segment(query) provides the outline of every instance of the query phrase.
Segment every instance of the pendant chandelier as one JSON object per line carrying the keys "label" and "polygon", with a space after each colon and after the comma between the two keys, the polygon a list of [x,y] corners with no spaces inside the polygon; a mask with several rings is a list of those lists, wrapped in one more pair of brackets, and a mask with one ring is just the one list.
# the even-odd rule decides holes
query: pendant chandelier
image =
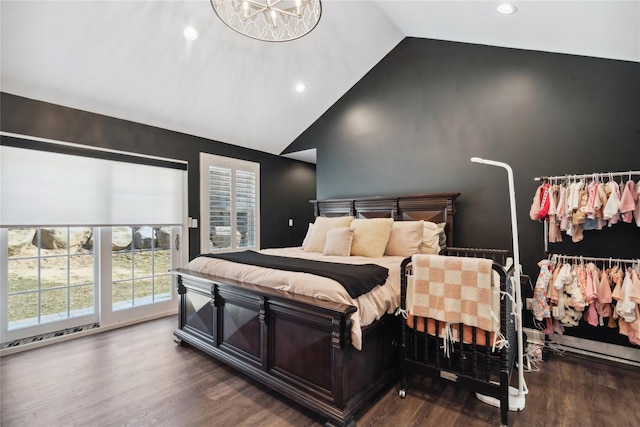
{"label": "pendant chandelier", "polygon": [[241,34],[255,39],[267,41],[287,41],[299,38],[307,34],[314,29],[320,19],[322,9],[320,0],[210,0],[212,7],[220,19],[228,26]]}

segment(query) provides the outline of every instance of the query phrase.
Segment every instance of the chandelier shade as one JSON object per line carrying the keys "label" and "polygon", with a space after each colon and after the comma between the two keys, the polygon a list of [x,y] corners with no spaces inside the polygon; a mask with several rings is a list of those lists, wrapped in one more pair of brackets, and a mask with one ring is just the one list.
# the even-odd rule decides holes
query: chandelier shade
{"label": "chandelier shade", "polygon": [[320,20],[322,8],[320,0],[210,0],[212,7],[219,18],[228,26],[239,33],[252,38],[265,41],[289,41],[302,37],[314,29]]}

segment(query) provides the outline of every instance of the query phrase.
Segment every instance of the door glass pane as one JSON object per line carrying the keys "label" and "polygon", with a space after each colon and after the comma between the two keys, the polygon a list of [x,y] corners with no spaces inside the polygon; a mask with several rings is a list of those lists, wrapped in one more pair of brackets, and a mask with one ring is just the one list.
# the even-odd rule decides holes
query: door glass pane
{"label": "door glass pane", "polygon": [[154,283],[154,301],[161,301],[166,300],[171,298],[171,275],[165,275],[161,276],[155,278]]}
{"label": "door glass pane", "polygon": [[14,258],[22,258],[30,256],[37,256],[37,249],[35,245],[34,239],[36,239],[36,228],[13,228],[8,230],[8,255],[9,259]]}
{"label": "door glass pane", "polygon": [[133,253],[134,265],[134,274],[135,278],[139,278],[148,277],[152,276],[153,272],[153,251],[137,251]]}
{"label": "door glass pane", "polygon": [[41,285],[42,289],[53,288],[57,288],[62,286],[66,286],[68,278],[68,272],[67,265],[68,257],[43,257],[41,260],[40,269]]}
{"label": "door glass pane", "polygon": [[152,298],[153,294],[153,280],[149,278],[150,279],[140,279],[135,281],[134,286],[134,305],[138,306],[141,305],[148,304],[153,302]]}
{"label": "door glass pane", "polygon": [[42,291],[40,297],[40,309],[41,323],[59,320],[67,317],[67,288],[58,289]]}
{"label": "door glass pane", "polygon": [[169,250],[157,250],[154,254],[154,271],[155,275],[167,274],[171,268],[171,254]]}
{"label": "door glass pane", "polygon": [[112,253],[112,276],[114,281],[121,280],[131,279],[133,270],[132,269],[132,256],[131,252],[126,252],[122,253]]}
{"label": "door glass pane", "polygon": [[92,227],[41,227],[28,229],[9,229],[7,234],[9,246],[9,258],[7,264],[8,288],[7,286],[8,321],[7,330],[43,324],[68,319],[74,316],[95,314],[95,290]]}
{"label": "door glass pane", "polygon": [[34,259],[10,259],[8,262],[8,283],[9,295],[16,292],[33,291],[37,291],[39,286],[38,277],[38,258]]}
{"label": "door glass pane", "polygon": [[133,249],[150,249],[154,246],[155,232],[154,228],[147,226],[141,227],[134,227],[133,238]]}
{"label": "door glass pane", "polygon": [[77,286],[71,287],[69,291],[70,295],[70,315],[73,317],[92,313],[94,302],[94,290],[92,285],[85,285],[83,286]]}
{"label": "door glass pane", "polygon": [[132,303],[133,281],[127,281],[113,282],[112,294],[112,298],[113,310],[123,309],[132,307]]}
{"label": "door glass pane", "polygon": [[112,250],[114,253],[120,251],[126,250],[131,248],[133,237],[133,231],[131,227],[112,227]]}
{"label": "door glass pane", "polygon": [[69,261],[70,268],[69,273],[69,285],[84,285],[93,283],[93,270],[94,258],[92,253],[88,253],[90,254],[70,256]]}
{"label": "door glass pane", "polygon": [[[170,280],[172,232],[170,226],[144,226],[140,227],[128,227],[131,238],[130,244],[126,247],[113,251],[112,277],[113,281],[112,294],[112,310],[116,311],[167,300],[171,298]],[[158,279],[166,275],[166,279]],[[160,288],[155,288],[157,282]],[[115,228],[112,233],[115,235]]]}
{"label": "door glass pane", "polygon": [[8,296],[8,314],[9,330],[21,327],[36,325],[38,322],[38,292],[32,292],[30,293],[16,294]]}

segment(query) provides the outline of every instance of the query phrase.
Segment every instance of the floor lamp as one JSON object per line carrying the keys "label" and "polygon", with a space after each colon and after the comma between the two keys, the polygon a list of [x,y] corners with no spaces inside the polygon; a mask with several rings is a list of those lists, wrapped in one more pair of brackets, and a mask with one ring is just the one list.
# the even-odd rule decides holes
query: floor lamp
{"label": "floor lamp", "polygon": [[[523,362],[523,342],[522,319],[522,303],[520,277],[522,272],[521,269],[519,253],[518,232],[513,172],[512,168],[506,163],[474,157],[472,157],[471,162],[501,167],[507,170],[509,188],[511,219],[514,262],[515,271],[512,277],[512,284],[515,288],[515,298],[517,338],[518,354],[517,352],[518,374],[518,389],[511,387],[509,389],[509,410],[514,411],[519,411],[524,409],[525,405],[525,397],[527,393],[524,379]],[[499,400],[488,396],[477,394],[478,399],[494,406],[500,406]]]}

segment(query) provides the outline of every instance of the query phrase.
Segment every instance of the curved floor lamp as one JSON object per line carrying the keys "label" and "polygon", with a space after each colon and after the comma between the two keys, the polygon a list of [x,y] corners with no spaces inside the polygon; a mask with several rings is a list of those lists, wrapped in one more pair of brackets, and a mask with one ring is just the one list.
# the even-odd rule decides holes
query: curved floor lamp
{"label": "curved floor lamp", "polygon": [[[523,371],[523,347],[522,314],[522,303],[520,277],[522,272],[521,269],[519,253],[518,232],[513,174],[513,170],[508,164],[476,157],[472,157],[471,162],[490,165],[505,168],[508,176],[511,216],[514,265],[515,270],[512,279],[512,283],[515,288],[515,315],[516,319],[518,354],[517,352],[518,374],[518,390],[513,387],[509,387],[509,410],[514,411],[519,411],[525,408],[525,397],[527,393]],[[476,393],[478,399],[486,403],[499,407],[500,403],[498,399]]]}

